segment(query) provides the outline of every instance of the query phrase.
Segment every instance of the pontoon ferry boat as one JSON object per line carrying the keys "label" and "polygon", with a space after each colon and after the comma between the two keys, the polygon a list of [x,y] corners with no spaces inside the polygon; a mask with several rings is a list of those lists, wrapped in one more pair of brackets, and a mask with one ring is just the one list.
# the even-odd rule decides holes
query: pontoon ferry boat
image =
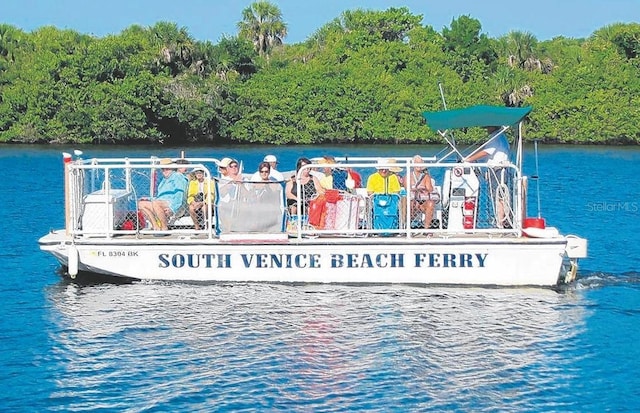
{"label": "pontoon ferry boat", "polygon": [[[309,168],[333,176],[333,188],[307,200],[297,179],[297,211],[288,209],[284,182],[259,182],[227,180],[220,177],[217,158],[189,158],[189,171],[201,170],[214,187],[212,199],[198,211],[198,228],[188,210],[187,195],[179,209],[167,211],[167,230],[157,230],[140,209],[141,201],[156,197],[162,169],[184,169],[184,164],[161,162],[158,158],[78,159],[64,153],[65,205],[65,228],[48,233],[39,240],[41,249],[53,255],[71,278],[90,273],[130,280],[146,280],[309,283],[386,283],[499,286],[555,286],[575,280],[579,259],[587,256],[587,240],[573,235],[562,235],[540,217],[529,218],[526,211],[527,179],[522,173],[523,149],[522,122],[531,109],[477,106],[464,109],[423,113],[428,125],[449,143],[448,149],[436,155],[423,154],[420,164],[411,157],[380,158],[360,157],[336,158],[337,163],[304,165],[296,172],[298,179]],[[501,126],[475,151],[479,151],[499,134],[512,134],[511,157],[498,162],[464,162],[471,157],[460,152],[448,131],[458,128],[494,126]],[[371,193],[366,187],[367,177],[384,169],[405,178],[400,190]],[[428,195],[409,187],[408,176],[427,170],[432,184]],[[362,176],[360,187],[353,177]]]}

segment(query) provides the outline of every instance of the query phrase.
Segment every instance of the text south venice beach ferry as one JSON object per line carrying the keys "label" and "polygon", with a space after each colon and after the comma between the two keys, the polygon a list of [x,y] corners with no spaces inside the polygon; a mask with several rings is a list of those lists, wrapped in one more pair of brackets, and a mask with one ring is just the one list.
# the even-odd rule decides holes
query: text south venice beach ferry
{"label": "text south venice beach ferry", "polygon": [[483,267],[488,254],[452,253],[415,253],[408,257],[403,253],[383,253],[375,254],[361,253],[344,254],[332,253],[325,256],[317,253],[305,254],[262,254],[258,253],[242,254],[189,253],[185,254],[158,254],[158,267],[163,268],[233,268],[239,265],[243,268],[253,268],[257,269],[266,268],[296,268],[300,269],[323,268],[404,268],[408,266],[415,268],[466,268]]}

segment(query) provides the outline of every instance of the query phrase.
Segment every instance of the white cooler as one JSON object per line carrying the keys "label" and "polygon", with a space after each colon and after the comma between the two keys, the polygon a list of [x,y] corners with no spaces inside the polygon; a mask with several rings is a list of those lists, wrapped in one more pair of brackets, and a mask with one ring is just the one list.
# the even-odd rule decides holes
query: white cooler
{"label": "white cooler", "polygon": [[110,189],[108,197],[103,190],[96,191],[87,195],[84,199],[84,209],[82,215],[82,229],[84,233],[105,233],[113,230],[124,221],[129,209],[129,205],[133,198],[131,193],[123,189]]}

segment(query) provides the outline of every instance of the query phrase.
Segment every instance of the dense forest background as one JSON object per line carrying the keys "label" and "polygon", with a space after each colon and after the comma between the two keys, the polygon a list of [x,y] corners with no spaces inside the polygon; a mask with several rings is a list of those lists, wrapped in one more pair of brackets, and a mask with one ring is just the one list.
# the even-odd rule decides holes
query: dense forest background
{"label": "dense forest background", "polygon": [[[640,24],[615,24],[598,29],[587,39],[556,38],[540,42],[530,33],[517,31],[496,39],[483,35],[481,22],[470,16],[459,16],[440,32],[422,23],[422,15],[412,15],[407,8],[391,8],[385,11],[355,10],[346,12],[317,31],[303,43],[285,44],[287,28],[278,6],[262,0],[249,5],[239,17],[237,36],[223,37],[217,44],[192,38],[187,29],[170,22],[159,22],[151,27],[132,26],[118,34],[101,38],[48,26],[28,33],[8,24],[0,24],[0,143],[154,143],[175,145],[232,143],[309,144],[344,142],[356,143],[441,142],[441,138],[425,126],[420,112],[444,108],[438,85],[442,85],[448,109],[480,104],[535,107],[526,124],[526,138],[550,142],[590,144],[640,144]],[[475,139],[473,132],[455,135],[461,141]]]}

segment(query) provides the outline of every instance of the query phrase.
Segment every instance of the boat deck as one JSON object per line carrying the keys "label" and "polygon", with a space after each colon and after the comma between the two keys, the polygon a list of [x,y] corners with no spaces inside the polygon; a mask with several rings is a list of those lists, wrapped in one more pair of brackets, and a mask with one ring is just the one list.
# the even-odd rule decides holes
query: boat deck
{"label": "boat deck", "polygon": [[207,234],[188,234],[180,233],[159,235],[153,231],[142,231],[136,234],[121,234],[111,237],[77,237],[73,238],[62,230],[51,232],[40,240],[40,245],[51,245],[71,243],[78,245],[165,245],[170,244],[187,245],[285,245],[405,245],[482,244],[518,244],[527,245],[543,243],[547,244],[554,239],[558,243],[566,243],[565,237],[547,238],[531,238],[517,235],[513,233],[503,234],[482,234],[476,233],[458,234],[454,237],[449,234],[420,232],[404,236],[400,235],[382,236],[378,235],[356,236],[345,236],[325,235],[296,237],[290,235],[283,237],[275,233],[273,237],[268,237],[263,234],[237,234],[232,238],[221,238],[211,237]]}

